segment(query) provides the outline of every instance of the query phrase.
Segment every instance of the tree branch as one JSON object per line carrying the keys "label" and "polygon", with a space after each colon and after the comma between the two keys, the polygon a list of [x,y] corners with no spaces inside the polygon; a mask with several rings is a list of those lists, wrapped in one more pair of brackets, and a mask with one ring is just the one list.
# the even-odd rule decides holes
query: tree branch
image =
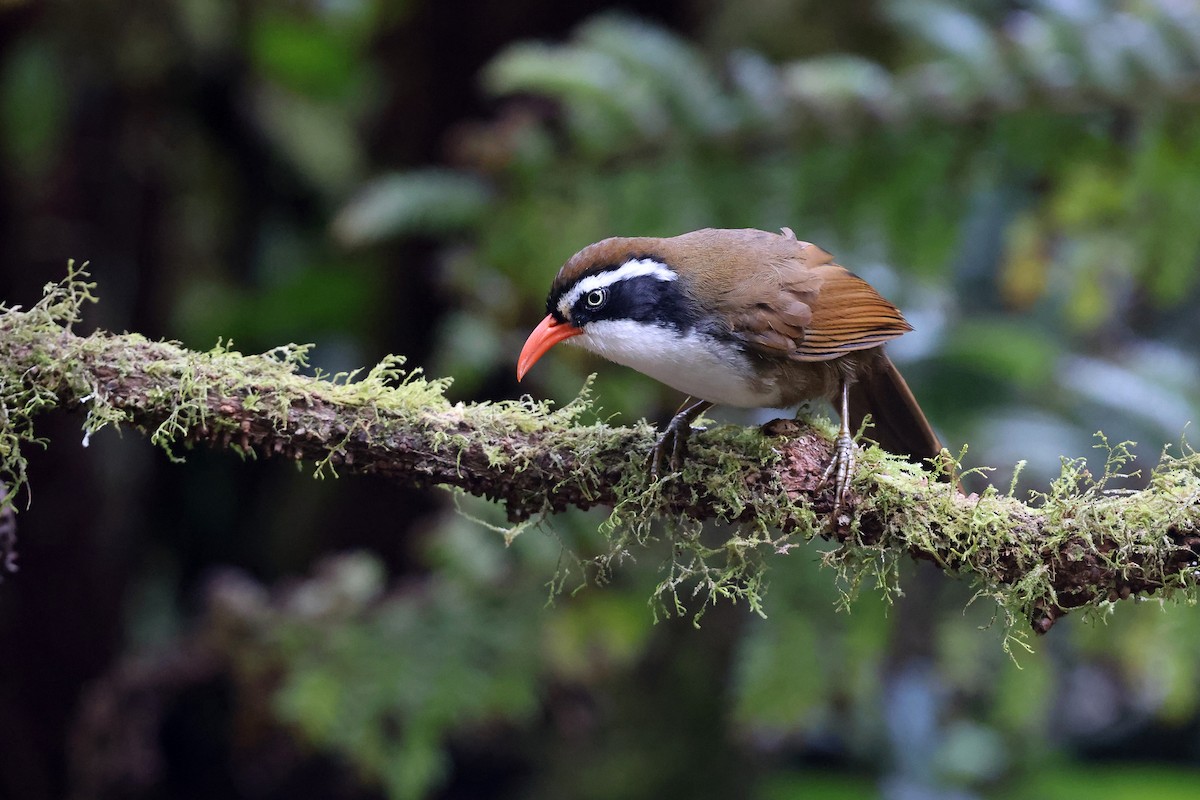
{"label": "tree branch", "polygon": [[[756,601],[761,571],[773,553],[788,551],[798,538],[820,535],[839,544],[825,556],[852,590],[867,573],[888,581],[900,555],[933,561],[949,573],[966,575],[1003,606],[1010,621],[1023,617],[1043,633],[1066,611],[1128,597],[1180,590],[1194,598],[1200,545],[1200,456],[1188,448],[1180,457],[1165,457],[1142,492],[1111,493],[1106,484],[1128,457],[1123,447],[1112,448],[1104,477],[1092,480],[1081,461],[1065,463],[1063,476],[1035,508],[994,491],[968,498],[907,463],[869,446],[860,455],[850,513],[829,520],[830,501],[820,476],[831,450],[827,436],[799,422],[777,420],[760,431],[726,426],[696,437],[685,472],[654,484],[646,481],[643,457],[655,439],[650,426],[616,427],[582,423],[586,398],[556,410],[529,400],[492,404],[450,404],[443,395],[447,383],[400,372],[400,360],[391,357],[364,375],[302,376],[306,348],[290,346],[247,357],[223,346],[204,354],[134,334],[77,336],[71,329],[93,288],[74,273],[30,310],[2,309],[0,323],[0,467],[17,486],[26,479],[20,445],[34,440],[35,415],[57,406],[86,410],[85,437],[110,424],[137,427],[170,454],[199,443],[248,455],[315,461],[318,475],[336,471],[375,473],[418,486],[448,486],[504,502],[513,521],[569,507],[613,506],[614,554],[650,537],[651,520],[674,520],[682,548],[660,590],[670,594],[691,580],[716,597],[743,596]],[[707,545],[688,523],[708,519],[739,523],[719,546]]]}

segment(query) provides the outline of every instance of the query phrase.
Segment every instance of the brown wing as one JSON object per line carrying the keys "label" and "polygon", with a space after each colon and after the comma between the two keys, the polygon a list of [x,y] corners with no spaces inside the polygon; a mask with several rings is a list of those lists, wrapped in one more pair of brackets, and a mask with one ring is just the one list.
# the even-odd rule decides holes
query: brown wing
{"label": "brown wing", "polygon": [[817,301],[813,306],[812,321],[805,329],[803,338],[789,357],[801,361],[816,361],[832,359],[850,352],[878,346],[907,332],[912,329],[896,307],[881,296],[867,282],[838,265],[819,268],[826,273],[820,287]]}
{"label": "brown wing", "polygon": [[835,263],[797,265],[791,269],[779,269],[779,282],[770,301],[759,301],[733,318],[733,332],[752,349],[767,355],[805,362],[830,360],[854,351],[873,348],[912,329],[896,308],[881,296],[865,281]]}

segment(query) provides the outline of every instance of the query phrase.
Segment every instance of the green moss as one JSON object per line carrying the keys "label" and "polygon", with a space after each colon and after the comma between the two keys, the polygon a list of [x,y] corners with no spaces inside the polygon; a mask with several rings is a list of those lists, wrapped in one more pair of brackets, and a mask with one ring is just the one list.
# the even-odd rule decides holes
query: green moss
{"label": "green moss", "polygon": [[[3,507],[14,506],[16,499],[27,486],[27,467],[23,447],[29,445],[46,445],[45,441],[36,436],[33,424],[35,416],[57,406],[57,394],[43,381],[25,381],[7,377],[0,380],[0,475],[9,488]],[[26,346],[37,330],[68,329],[79,320],[80,310],[85,303],[94,301],[95,284],[86,281],[86,264],[77,267],[73,261],[68,263],[68,276],[62,283],[46,285],[43,298],[28,311],[0,304],[0,340],[4,351]],[[85,445],[90,434],[114,417],[96,400],[91,406],[84,437]],[[29,328],[19,328],[8,323],[17,315],[31,322]],[[42,358],[33,369],[41,371],[52,371],[55,365]]]}
{"label": "green moss", "polygon": [[[1079,608],[1088,617],[1101,618],[1122,595],[1111,588],[1111,575],[1138,582],[1163,598],[1196,603],[1196,574],[1178,567],[1180,551],[1167,535],[1170,530],[1195,532],[1200,526],[1200,456],[1184,444],[1180,457],[1165,452],[1144,491],[1117,489],[1113,484],[1135,475],[1124,471],[1132,459],[1129,442],[1113,445],[1097,433],[1105,464],[1095,475],[1082,459],[1064,460],[1061,474],[1047,493],[1033,493],[1029,507],[991,488],[974,502],[956,497],[949,484],[930,483],[927,475],[873,448],[862,451],[860,475],[871,474],[874,491],[868,494],[861,510],[887,522],[883,531],[869,542],[855,537],[827,555],[826,562],[836,570],[849,601],[865,583],[873,583],[889,597],[897,593],[897,557],[910,552],[936,561],[945,571],[971,579],[977,595],[994,600],[1008,635],[1005,646],[1024,645],[1029,623],[1060,605]],[[1065,562],[1081,564],[1076,573],[1103,579],[1102,585],[1084,580],[1069,584],[1070,597],[1058,595],[1063,583],[1054,566],[1060,553]]]}
{"label": "green moss", "polygon": [[[680,473],[649,481],[643,466],[654,438],[648,435],[646,445],[630,453],[630,467],[616,490],[618,499],[608,519],[600,526],[610,548],[593,562],[602,577],[638,550],[661,540],[671,543],[664,567],[664,574],[650,601],[656,616],[691,614],[696,622],[717,602],[742,602],[761,615],[771,555],[789,548],[796,539],[811,536],[817,529],[811,510],[793,503],[783,491],[772,491],[755,478],[780,460],[771,440],[752,427],[723,426],[693,437],[689,447],[694,457],[685,463]],[[707,527],[690,516],[674,515],[664,509],[695,506],[702,503],[711,503],[712,515],[725,525]],[[754,509],[747,508],[748,498],[753,497]],[[779,533],[786,523],[790,533]]]}
{"label": "green moss", "polygon": [[[26,373],[3,377],[0,398],[0,478],[19,489],[26,482],[24,446],[44,443],[34,435],[33,417],[65,400],[85,407],[84,442],[103,427],[128,425],[133,418],[157,420],[149,437],[174,459],[198,431],[228,433],[227,446],[245,457],[258,457],[243,416],[214,412],[214,402],[238,403],[253,415],[253,424],[288,433],[296,407],[338,409],[338,414],[309,416],[331,427],[316,438],[327,443],[324,457],[315,460],[314,477],[336,476],[351,440],[382,444],[410,430],[424,430],[428,449],[460,465],[469,453],[483,453],[489,468],[515,476],[552,456],[571,459],[558,465],[585,504],[617,476],[612,511],[601,527],[608,549],[585,566],[601,582],[626,559],[659,541],[670,544],[652,604],[657,614],[702,614],[717,602],[743,602],[760,614],[772,557],[820,534],[838,538],[838,546],[824,553],[848,605],[865,586],[896,597],[900,559],[910,554],[933,560],[948,572],[969,577],[979,597],[993,600],[1012,641],[1020,641],[1028,620],[1060,605],[1085,605],[1091,615],[1106,614],[1122,583],[1190,603],[1197,600],[1194,567],[1180,568],[1180,548],[1167,539],[1166,532],[1200,530],[1200,456],[1184,442],[1176,456],[1165,452],[1143,492],[1116,490],[1131,460],[1129,446],[1097,438],[1105,462],[1097,477],[1083,460],[1064,460],[1060,477],[1028,506],[992,487],[972,501],[959,497],[951,482],[932,481],[930,473],[870,446],[861,450],[852,485],[861,500],[846,532],[791,500],[769,473],[779,457],[775,441],[752,429],[724,425],[692,438],[692,454],[679,474],[649,481],[643,465],[656,433],[645,423],[617,430],[596,419],[587,382],[576,399],[561,407],[529,399],[472,405],[452,404],[444,397],[449,379],[428,380],[391,355],[367,371],[305,376],[310,345],[285,345],[260,355],[242,355],[226,340],[204,354],[134,336],[77,338],[56,335],[78,321],[82,303],[94,302],[94,286],[73,263],[64,282],[49,285],[42,300],[28,310],[0,307],[0,346]],[[123,378],[149,382],[136,410],[112,404],[94,369],[79,368],[90,360]],[[1063,582],[1055,572],[1075,564],[1092,569],[1102,585]],[[614,436],[621,436],[625,461],[613,465]],[[832,423],[820,417],[809,423],[832,436]],[[557,447],[546,449],[535,434],[552,433]],[[959,461],[948,457],[938,468],[956,473]],[[506,529],[506,542],[536,522]],[[704,527],[694,517],[713,517],[721,524]],[[561,574],[551,581],[561,588],[568,580]]]}

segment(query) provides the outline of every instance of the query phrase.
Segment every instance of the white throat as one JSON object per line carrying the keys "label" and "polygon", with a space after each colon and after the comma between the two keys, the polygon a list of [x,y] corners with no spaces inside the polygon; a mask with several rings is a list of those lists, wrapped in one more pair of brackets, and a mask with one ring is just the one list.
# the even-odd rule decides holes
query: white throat
{"label": "white throat", "polygon": [[752,408],[777,406],[779,389],[770,381],[764,383],[754,372],[738,348],[711,336],[691,331],[682,335],[671,327],[624,320],[604,320],[587,324],[582,335],[567,340],[620,364],[630,367],[686,394],[721,405]]}

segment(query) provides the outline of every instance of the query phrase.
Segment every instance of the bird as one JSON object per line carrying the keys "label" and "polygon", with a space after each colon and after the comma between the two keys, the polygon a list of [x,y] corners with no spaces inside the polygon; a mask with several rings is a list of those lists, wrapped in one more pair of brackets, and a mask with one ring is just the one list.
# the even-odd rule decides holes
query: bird
{"label": "bird", "polygon": [[588,245],[565,262],[550,285],[545,316],[528,337],[516,362],[518,382],[556,343],[567,342],[634,369],[688,396],[651,451],[650,465],[653,476],[681,467],[694,420],[714,405],[754,408],[784,408],[819,399],[831,401],[840,423],[833,456],[822,478],[832,486],[835,510],[848,498],[856,456],[852,431],[860,430],[868,413],[874,426],[870,436],[884,449],[918,463],[937,457],[943,447],[900,372],[885,352],[884,344],[913,329],[898,309],[861,278],[839,264],[821,247],[798,239],[789,227],[776,234],[761,229],[703,229],[672,237],[612,237]]}

